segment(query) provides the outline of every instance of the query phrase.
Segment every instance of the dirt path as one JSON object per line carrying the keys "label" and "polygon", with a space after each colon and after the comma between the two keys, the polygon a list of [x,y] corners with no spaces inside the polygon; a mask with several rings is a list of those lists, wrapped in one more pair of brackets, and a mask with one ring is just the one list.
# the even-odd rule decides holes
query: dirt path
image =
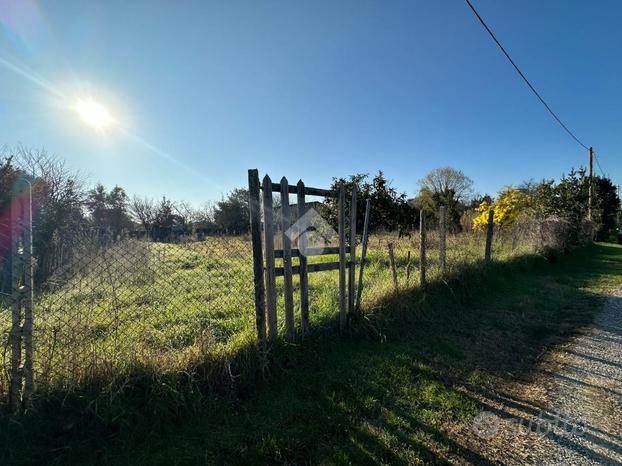
{"label": "dirt path", "polygon": [[479,452],[489,460],[487,464],[536,465],[622,465],[622,289],[610,297],[597,321],[580,336],[549,354],[541,363],[534,379],[501,392],[476,394],[485,408],[471,427],[471,436],[462,431],[460,435],[466,447]]}

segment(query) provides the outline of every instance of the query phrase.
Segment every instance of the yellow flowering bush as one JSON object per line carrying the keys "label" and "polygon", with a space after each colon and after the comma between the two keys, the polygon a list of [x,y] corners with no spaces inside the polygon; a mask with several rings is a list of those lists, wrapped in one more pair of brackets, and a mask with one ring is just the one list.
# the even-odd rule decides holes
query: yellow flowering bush
{"label": "yellow flowering bush", "polygon": [[486,229],[490,209],[494,209],[494,215],[493,220],[496,225],[503,227],[513,224],[517,219],[520,213],[528,207],[531,203],[531,197],[517,189],[512,187],[508,187],[501,192],[494,203],[490,203],[485,201],[480,204],[477,209],[478,214],[473,220],[473,228],[476,230],[482,230]]}

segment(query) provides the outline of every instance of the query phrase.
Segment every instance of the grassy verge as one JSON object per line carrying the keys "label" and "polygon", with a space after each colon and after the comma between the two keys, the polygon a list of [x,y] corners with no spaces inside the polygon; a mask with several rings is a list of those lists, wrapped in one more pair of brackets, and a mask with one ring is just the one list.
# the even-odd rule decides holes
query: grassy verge
{"label": "grassy verge", "polygon": [[460,387],[486,387],[528,372],[536,357],[559,338],[566,338],[590,322],[600,307],[606,290],[621,283],[622,247],[596,243],[550,263],[539,257],[523,257],[495,264],[485,270],[472,266],[445,284],[431,285],[426,291],[412,290],[380,300],[373,315],[356,323],[353,335],[341,340],[333,332],[316,332],[304,345],[274,347],[275,363],[267,381],[237,377],[234,369],[229,388],[212,389],[205,397],[193,383],[172,385],[164,376],[130,380],[107,400],[76,396],[39,406],[37,411],[17,421],[2,424],[0,463],[95,464],[271,464],[419,464],[447,462],[457,455],[486,465],[486,461],[452,441],[444,429],[453,422],[468,422],[479,407]]}

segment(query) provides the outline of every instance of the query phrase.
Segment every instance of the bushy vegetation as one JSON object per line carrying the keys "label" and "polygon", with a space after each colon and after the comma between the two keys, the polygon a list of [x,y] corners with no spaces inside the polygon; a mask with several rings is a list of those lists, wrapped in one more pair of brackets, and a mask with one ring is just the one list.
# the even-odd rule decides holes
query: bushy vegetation
{"label": "bushy vegetation", "polygon": [[[376,231],[380,230],[393,231],[410,229],[417,221],[417,211],[408,203],[406,194],[398,192],[391,184],[382,171],[380,171],[368,182],[369,174],[359,174],[351,175],[347,180],[343,178],[334,178],[330,188],[334,193],[338,193],[340,184],[345,186],[346,202],[349,206],[353,188],[357,186],[357,230],[362,232],[364,221],[366,203],[369,199],[373,212],[369,220],[369,231]],[[336,230],[338,225],[338,201],[336,197],[326,199],[319,209],[321,214]]]}
{"label": "bushy vegetation", "polygon": [[541,225],[554,222],[565,227],[559,230],[560,237],[557,242],[564,249],[570,248],[587,239],[609,240],[615,237],[617,226],[617,217],[620,210],[620,201],[616,189],[609,179],[596,176],[592,179],[593,193],[590,219],[589,194],[590,180],[585,171],[581,169],[577,171],[572,170],[557,182],[548,179],[538,183],[527,183],[518,188],[508,187],[501,191],[495,200],[485,200],[475,209],[478,214],[473,220],[473,228],[481,230],[486,228],[489,209],[494,209],[494,223],[502,228],[509,228],[518,222],[528,221]]}

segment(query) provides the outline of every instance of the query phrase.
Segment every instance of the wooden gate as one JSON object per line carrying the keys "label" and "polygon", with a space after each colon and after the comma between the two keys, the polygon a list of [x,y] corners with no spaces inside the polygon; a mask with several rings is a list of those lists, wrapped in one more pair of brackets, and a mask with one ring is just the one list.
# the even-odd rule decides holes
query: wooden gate
{"label": "wooden gate", "polygon": [[[337,193],[330,190],[308,187],[301,180],[295,185],[290,185],[284,176],[279,183],[273,183],[267,174],[260,185],[258,170],[252,168],[248,171],[250,206],[250,223],[253,254],[254,276],[256,323],[260,348],[265,352],[267,340],[273,340],[278,336],[276,277],[283,277],[285,330],[285,337],[289,342],[296,339],[294,308],[293,275],[298,273],[300,281],[300,332],[302,339],[307,334],[309,325],[309,302],[308,273],[339,270],[339,330],[344,331],[349,317],[357,311],[361,295],[363,256],[359,273],[358,299],[356,299],[355,279],[356,255],[356,221],[357,189],[353,188],[351,197],[348,243],[346,243],[345,188],[342,183]],[[308,212],[305,196],[334,197],[338,198],[338,246],[317,248],[307,246],[309,230],[302,228],[300,221]],[[280,223],[280,235],[282,239],[282,249],[275,249],[273,224],[275,216],[272,195],[273,191],[281,194]],[[308,263],[309,257],[322,255],[338,255],[337,262]],[[292,225],[292,214],[289,202],[289,194],[297,194],[296,209],[298,221]],[[363,255],[366,251],[369,203],[366,210],[363,240]],[[292,265],[293,257],[298,257],[299,265]],[[276,259],[282,260],[282,266],[276,266]]]}

